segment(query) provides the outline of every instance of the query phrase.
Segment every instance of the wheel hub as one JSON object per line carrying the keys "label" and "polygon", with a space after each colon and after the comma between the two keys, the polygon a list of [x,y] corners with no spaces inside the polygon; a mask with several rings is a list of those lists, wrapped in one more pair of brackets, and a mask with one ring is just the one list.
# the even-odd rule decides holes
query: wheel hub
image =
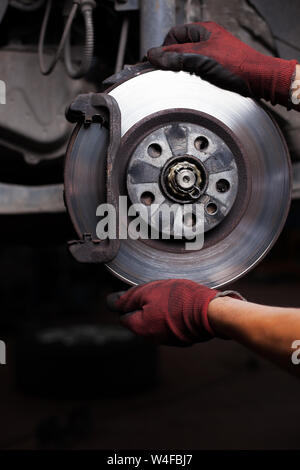
{"label": "wheel hub", "polygon": [[[198,204],[203,206],[204,212],[204,232],[208,231],[219,225],[230,212],[237,196],[238,188],[238,170],[234,155],[227,144],[217,134],[202,126],[188,122],[170,122],[167,126],[163,125],[154,131],[146,133],[130,158],[127,174],[127,189],[130,199],[133,204],[141,202],[149,208],[146,222],[150,220],[151,204],[166,204],[170,206],[175,203],[184,204]],[[188,112],[181,118],[193,119]],[[156,123],[157,117],[153,116],[152,121]],[[173,115],[170,113],[170,121]]]}
{"label": "wheel hub", "polygon": [[199,199],[205,182],[205,178],[204,169],[195,164],[190,161],[190,156],[183,156],[184,160],[168,165],[167,171],[163,172],[162,174],[164,185],[167,189],[174,197],[178,197],[183,202],[187,202]]}

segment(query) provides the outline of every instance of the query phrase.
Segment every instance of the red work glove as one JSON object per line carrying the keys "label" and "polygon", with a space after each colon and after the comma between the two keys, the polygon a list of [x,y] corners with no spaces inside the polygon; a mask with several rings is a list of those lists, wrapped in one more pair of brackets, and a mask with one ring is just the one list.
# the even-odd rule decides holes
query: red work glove
{"label": "red work glove", "polygon": [[285,60],[268,56],[258,52],[238,39],[226,30],[214,22],[203,22],[179,26],[171,29],[165,39],[163,47],[149,49],[148,58],[151,63],[159,68],[177,71],[184,70],[200,76],[214,84],[226,89],[237,92],[245,96],[250,96],[267,100],[274,105],[279,103],[289,108],[293,106],[290,100],[291,84],[294,78],[297,60]]}
{"label": "red work glove", "polygon": [[227,295],[244,300],[239,294],[233,291],[226,291],[222,293],[191,281],[182,279],[173,279],[152,282],[130,289],[125,293],[112,294],[108,299],[108,303],[111,308],[121,313],[121,323],[135,333],[151,340],[157,343],[176,346],[187,346],[197,342],[206,341],[216,336],[209,323],[207,314],[209,302],[217,296],[223,296]]}

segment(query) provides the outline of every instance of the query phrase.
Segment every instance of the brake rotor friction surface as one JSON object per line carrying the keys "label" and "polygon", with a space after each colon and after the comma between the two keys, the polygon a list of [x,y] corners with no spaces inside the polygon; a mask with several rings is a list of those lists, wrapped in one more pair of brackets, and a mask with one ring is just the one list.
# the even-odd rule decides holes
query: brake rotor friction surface
{"label": "brake rotor friction surface", "polygon": [[[284,140],[279,130],[267,113],[253,100],[228,91],[222,90],[195,76],[183,72],[153,71],[138,76],[122,83],[109,92],[117,100],[121,113],[123,136],[147,116],[166,110],[198,110],[218,120],[226,126],[239,142],[247,162],[247,179],[250,184],[250,194],[247,206],[238,223],[232,230],[214,244],[198,251],[172,252],[138,240],[122,240],[118,255],[107,266],[114,274],[130,284],[139,284],[157,279],[180,278],[190,279],[211,287],[219,287],[229,283],[246,273],[266,254],[280,233],[289,210],[291,181],[289,156]],[[99,201],[99,174],[95,170],[98,160],[98,156],[90,157],[93,151],[103,145],[101,133],[97,136],[94,131],[89,131],[93,138],[92,145],[85,144],[83,152],[83,143],[71,146],[67,157],[66,172],[72,179],[69,201],[75,214],[72,219],[78,233],[95,232],[96,216],[86,217],[90,210],[91,199],[90,194],[94,194],[94,215]],[[86,179],[84,183],[78,169],[84,164]],[[239,176],[239,186],[246,182]],[[103,154],[98,149],[97,153],[103,160]],[[85,163],[78,163],[80,159],[85,159]],[[221,230],[222,223],[216,228]],[[230,219],[231,212],[225,218]],[[208,233],[214,232],[215,228]]]}

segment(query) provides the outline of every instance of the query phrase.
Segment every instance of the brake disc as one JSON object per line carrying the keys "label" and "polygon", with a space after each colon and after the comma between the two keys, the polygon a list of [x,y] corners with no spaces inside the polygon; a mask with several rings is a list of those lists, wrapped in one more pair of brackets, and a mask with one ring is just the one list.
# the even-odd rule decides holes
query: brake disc
{"label": "brake disc", "polygon": [[[141,202],[145,204],[190,201],[203,205],[205,217],[205,240],[203,248],[197,251],[185,251],[184,245],[167,240],[121,240],[119,251],[115,258],[107,264],[108,269],[121,279],[133,285],[157,279],[185,278],[213,287],[219,287],[235,280],[253,268],[269,250],[282,230],[289,208],[291,193],[290,161],[286,144],[278,127],[264,109],[253,100],[219,88],[197,77],[186,73],[155,70],[135,76],[114,86],[108,93],[117,101],[121,114],[121,143],[117,157],[120,194],[129,195],[130,203]],[[96,238],[96,208],[104,200],[105,170],[103,165],[108,144],[108,130],[95,122],[87,126],[77,126],[70,143],[66,158],[65,179],[66,202],[75,228],[79,236],[90,232]]]}

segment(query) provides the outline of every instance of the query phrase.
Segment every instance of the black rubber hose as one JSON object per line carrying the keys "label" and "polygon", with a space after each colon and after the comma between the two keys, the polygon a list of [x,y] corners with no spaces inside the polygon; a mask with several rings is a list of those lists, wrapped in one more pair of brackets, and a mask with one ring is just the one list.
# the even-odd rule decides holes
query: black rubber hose
{"label": "black rubber hose", "polygon": [[83,58],[79,67],[75,68],[72,62],[71,55],[71,32],[70,30],[66,41],[64,47],[64,55],[65,65],[68,73],[70,77],[75,78],[80,78],[87,74],[91,66],[93,57],[94,45],[94,38],[93,11],[93,5],[89,3],[80,8],[84,19],[85,29],[85,43],[84,47]]}
{"label": "black rubber hose", "polygon": [[48,0],[46,7],[41,29],[38,46],[38,52],[40,68],[42,74],[47,75],[53,70],[61,55],[70,32],[73,20],[76,14],[78,6],[77,2],[73,4],[64,29],[63,34],[56,52],[49,65],[47,67],[44,62],[44,46],[45,36],[47,28],[49,17],[52,5],[52,0]]}

